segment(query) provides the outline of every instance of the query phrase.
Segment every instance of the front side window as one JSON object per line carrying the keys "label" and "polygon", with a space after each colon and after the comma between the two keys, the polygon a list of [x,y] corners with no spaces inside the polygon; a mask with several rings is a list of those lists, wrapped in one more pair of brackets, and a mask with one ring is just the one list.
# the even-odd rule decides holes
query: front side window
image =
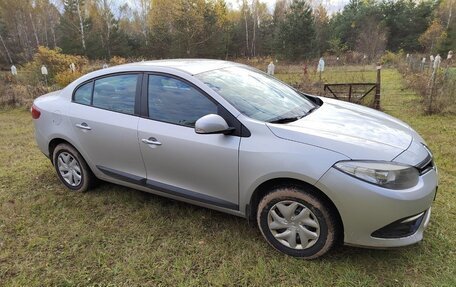
{"label": "front side window", "polygon": [[309,113],[316,106],[312,102],[288,86],[272,77],[259,72],[253,69],[242,67],[230,67],[216,70],[213,70],[196,75],[197,79],[198,78],[219,94],[243,114],[254,119],[267,122],[277,122],[288,119],[297,119],[302,117]]}
{"label": "front side window", "polygon": [[136,90],[138,78],[138,74],[131,75],[118,75],[102,78],[95,81],[93,95],[93,99],[92,106],[118,112],[130,114],[134,114]]}
{"label": "front side window", "polygon": [[194,127],[196,121],[203,116],[210,114],[217,114],[217,105],[198,90],[191,85],[181,80],[169,76],[153,75],[149,75],[148,84],[148,100],[149,118],[156,120],[185,126]]}

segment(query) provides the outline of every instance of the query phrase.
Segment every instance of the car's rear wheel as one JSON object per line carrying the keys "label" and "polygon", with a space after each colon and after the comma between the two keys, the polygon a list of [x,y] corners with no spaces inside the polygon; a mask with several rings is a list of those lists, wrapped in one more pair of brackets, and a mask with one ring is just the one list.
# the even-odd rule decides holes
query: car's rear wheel
{"label": "car's rear wheel", "polygon": [[337,221],[330,209],[326,206],[324,201],[320,199],[312,193],[296,187],[285,187],[275,189],[265,196],[259,203],[257,213],[257,221],[261,232],[269,244],[279,251],[291,256],[307,259],[313,259],[323,255],[333,247],[337,240],[338,234]]}
{"label": "car's rear wheel", "polygon": [[69,144],[63,143],[56,146],[53,152],[53,163],[60,181],[68,188],[73,191],[82,192],[87,191],[93,184],[95,180],[95,177],[85,161],[77,150]]}

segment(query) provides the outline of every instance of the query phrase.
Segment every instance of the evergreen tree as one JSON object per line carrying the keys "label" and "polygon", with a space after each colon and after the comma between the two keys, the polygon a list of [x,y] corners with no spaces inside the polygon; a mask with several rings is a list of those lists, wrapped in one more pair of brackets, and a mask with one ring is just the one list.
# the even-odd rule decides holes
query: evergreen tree
{"label": "evergreen tree", "polygon": [[314,56],[315,52],[314,46],[315,32],[314,23],[312,15],[312,10],[305,0],[294,0],[285,14],[284,19],[279,25],[279,35],[278,40],[281,45],[280,49],[277,52],[287,58],[294,59],[302,59],[302,58]]}
{"label": "evergreen tree", "polygon": [[91,24],[85,9],[85,0],[63,0],[64,11],[61,17],[59,27],[58,25],[59,41],[59,46],[64,53],[73,54],[86,54],[87,44],[87,37],[90,33],[90,28]]}

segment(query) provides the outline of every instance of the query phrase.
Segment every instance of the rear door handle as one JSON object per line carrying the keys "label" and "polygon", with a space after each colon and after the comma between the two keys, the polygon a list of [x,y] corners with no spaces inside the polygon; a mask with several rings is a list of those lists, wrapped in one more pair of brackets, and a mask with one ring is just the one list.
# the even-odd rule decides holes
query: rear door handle
{"label": "rear door handle", "polygon": [[75,126],[81,129],[87,130],[91,130],[91,127],[90,127],[84,122],[80,124],[76,124]]}
{"label": "rear door handle", "polygon": [[163,144],[156,139],[157,138],[151,137],[148,139],[142,139],[142,142],[146,144],[150,144],[159,146]]}

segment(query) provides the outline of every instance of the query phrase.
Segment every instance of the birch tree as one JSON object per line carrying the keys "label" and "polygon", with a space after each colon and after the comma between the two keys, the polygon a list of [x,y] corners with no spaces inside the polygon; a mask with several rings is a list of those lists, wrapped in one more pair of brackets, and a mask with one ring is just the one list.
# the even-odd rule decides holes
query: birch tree
{"label": "birch tree", "polygon": [[86,54],[87,47],[86,43],[88,28],[88,8],[84,0],[63,0],[63,13],[60,19],[59,30],[60,38],[60,45],[65,52],[79,54]]}
{"label": "birch tree", "polygon": [[81,41],[84,52],[86,49],[85,37],[84,24],[84,20],[85,18],[83,14],[82,7],[82,0],[75,0],[75,3],[78,17],[79,21],[79,30],[81,37]]}
{"label": "birch tree", "polygon": [[[146,46],[150,45],[149,44],[149,25],[148,27],[149,19],[149,15],[151,11],[152,7],[152,0],[135,0],[134,2],[137,13],[136,14],[136,20],[139,24],[141,33],[142,36]],[[174,1],[169,1],[172,2]]]}
{"label": "birch tree", "polygon": [[8,59],[10,64],[13,64],[13,62],[10,54],[8,49],[2,36],[0,32],[0,41],[2,44],[5,51],[5,53]]}
{"label": "birch tree", "polygon": [[245,52],[245,56],[249,56],[249,34],[248,19],[250,15],[250,11],[249,6],[247,2],[247,0],[243,0],[241,9],[243,14],[245,27],[245,45],[246,49]]}

